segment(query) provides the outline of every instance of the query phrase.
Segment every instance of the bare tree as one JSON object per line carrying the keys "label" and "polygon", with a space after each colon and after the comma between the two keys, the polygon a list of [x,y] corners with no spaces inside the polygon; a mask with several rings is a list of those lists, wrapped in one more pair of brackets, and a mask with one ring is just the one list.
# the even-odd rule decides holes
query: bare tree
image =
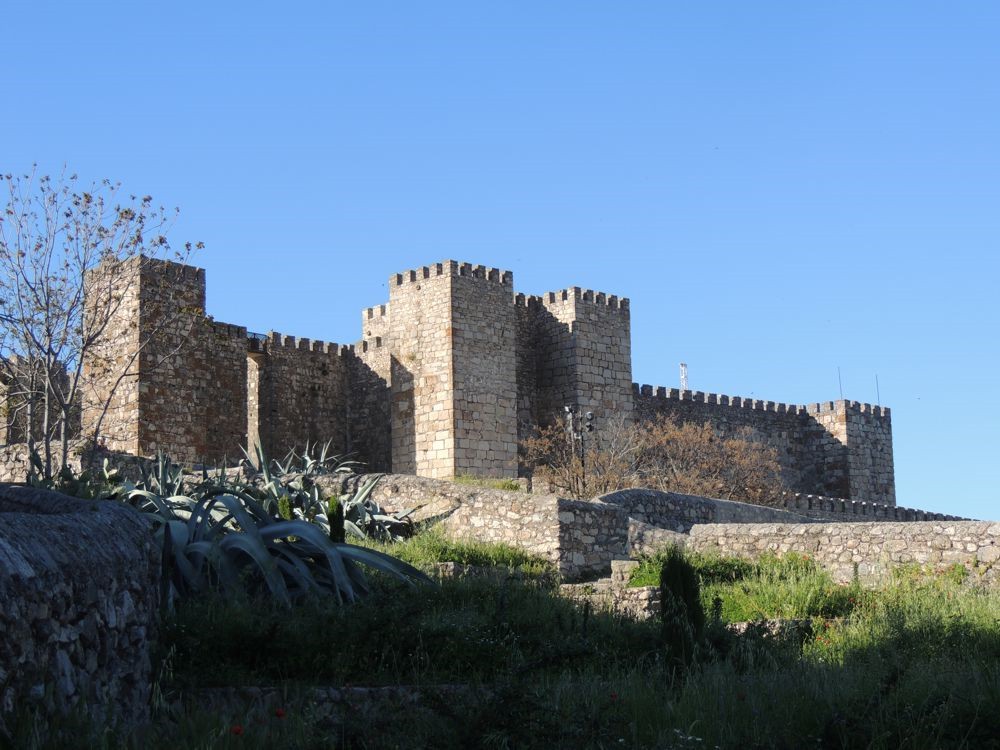
{"label": "bare tree", "polygon": [[539,429],[535,436],[521,443],[522,462],[533,469],[538,480],[575,497],[591,497],[627,487],[642,487],[768,505],[779,504],[785,487],[776,449],[758,440],[749,430],[737,430],[727,435],[718,435],[710,424],[683,423],[662,417],[632,425],[622,419],[611,419],[582,445],[568,438],[566,429],[559,425]]}
{"label": "bare tree", "polygon": [[[0,218],[0,359],[8,416],[23,426],[23,435],[30,448],[39,447],[46,479],[68,465],[70,441],[77,429],[85,362],[102,362],[109,386],[102,391],[105,412],[119,383],[132,372],[143,341],[124,356],[109,356],[115,344],[107,340],[109,326],[125,303],[133,299],[144,264],[161,259],[184,260],[193,248],[188,242],[180,252],[172,249],[165,235],[178,213],[154,206],[151,196],[124,195],[119,184],[104,180],[83,190],[75,174],[52,178],[37,173],[37,166],[29,175],[0,175],[7,189],[7,204]],[[97,418],[90,440],[98,440],[102,418]]]}

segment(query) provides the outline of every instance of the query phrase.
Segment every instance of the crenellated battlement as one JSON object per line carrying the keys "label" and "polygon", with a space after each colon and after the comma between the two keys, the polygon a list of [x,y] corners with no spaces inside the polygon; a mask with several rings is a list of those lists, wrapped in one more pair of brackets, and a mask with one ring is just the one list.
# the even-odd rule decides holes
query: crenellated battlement
{"label": "crenellated battlement", "polygon": [[262,337],[256,334],[248,337],[248,346],[250,351],[267,353],[271,354],[279,352],[310,352],[321,353],[337,357],[347,356],[354,353],[354,346],[316,340],[305,337],[296,337],[272,331]]}
{"label": "crenellated battlement", "polygon": [[820,414],[833,413],[850,410],[858,413],[886,419],[890,418],[890,409],[883,406],[845,400],[819,402],[806,405],[786,404],[765,400],[696,391],[633,383],[633,393],[635,397],[640,397],[677,401],[686,401],[785,414]]}
{"label": "crenellated battlement", "polygon": [[801,493],[786,493],[782,499],[782,505],[785,509],[816,518],[828,519],[832,518],[839,519],[845,516],[862,516],[860,520],[899,521],[966,521],[971,519],[882,503],[864,501]]}
{"label": "crenellated battlement", "polygon": [[535,309],[542,306],[544,302],[542,297],[537,295],[526,295],[523,293],[519,293],[515,295],[514,300],[515,307]]}
{"label": "crenellated battlement", "polygon": [[447,260],[442,262],[405,271],[390,277],[390,286],[401,286],[436,277],[467,277],[481,279],[500,284],[506,287],[513,287],[513,273],[507,270],[451,260]]}
{"label": "crenellated battlement", "polygon": [[540,297],[543,305],[552,305],[571,300],[588,303],[618,311],[629,312],[630,299],[579,287],[571,287],[560,290],[547,292]]}
{"label": "crenellated battlement", "polygon": [[215,321],[209,318],[208,323],[213,333],[219,337],[231,339],[239,339],[247,336],[247,329],[241,326]]}
{"label": "crenellated battlement", "polygon": [[387,316],[388,310],[388,306],[384,304],[373,306],[374,307],[365,308],[362,314],[363,321],[384,318]]}

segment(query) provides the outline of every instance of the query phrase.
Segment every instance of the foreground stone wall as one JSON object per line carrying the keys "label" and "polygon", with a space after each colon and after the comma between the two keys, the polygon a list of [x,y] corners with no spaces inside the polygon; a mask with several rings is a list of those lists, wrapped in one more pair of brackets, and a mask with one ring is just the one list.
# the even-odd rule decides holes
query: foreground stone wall
{"label": "foreground stone wall", "polygon": [[158,607],[159,548],[154,544],[149,522],[134,510],[118,503],[83,501],[46,491],[4,484],[0,486],[0,640],[0,727],[4,715],[37,703],[48,712],[68,710],[82,702],[96,718],[105,714],[128,725],[147,719],[151,685],[150,642],[155,637]]}
{"label": "foreground stone wall", "polygon": [[856,573],[863,583],[876,583],[885,579],[893,567],[913,563],[938,569],[958,564],[971,571],[973,580],[996,584],[1000,578],[1000,523],[985,521],[965,521],[961,522],[765,524],[709,524],[693,526],[686,547],[694,551],[753,558],[769,552],[779,554],[794,552],[807,555],[814,559],[840,582],[849,582]]}

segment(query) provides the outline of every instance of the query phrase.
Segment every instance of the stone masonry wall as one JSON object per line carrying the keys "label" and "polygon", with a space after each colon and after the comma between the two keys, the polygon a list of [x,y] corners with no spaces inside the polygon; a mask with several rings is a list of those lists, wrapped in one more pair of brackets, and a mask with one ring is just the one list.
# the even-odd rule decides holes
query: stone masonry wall
{"label": "stone masonry wall", "polygon": [[573,287],[564,293],[574,298],[575,314],[571,329],[575,353],[575,402],[582,412],[592,411],[599,423],[613,418],[630,417],[633,411],[633,394],[631,364],[630,321],[629,300],[587,289]]}
{"label": "stone masonry wall", "polygon": [[458,275],[452,275],[451,348],[454,395],[454,475],[467,474],[482,476],[517,477],[517,406],[516,351],[517,322],[513,301],[513,275],[506,270],[458,265]]}
{"label": "stone masonry wall", "polygon": [[891,421],[888,409],[850,402],[849,406],[845,408],[847,420],[847,438],[850,486],[849,498],[876,500],[891,505],[896,504]]}
{"label": "stone masonry wall", "polygon": [[862,582],[870,584],[884,580],[894,566],[913,563],[938,569],[958,564],[972,572],[972,580],[995,584],[1000,580],[1000,523],[985,521],[958,522],[767,524],[706,524],[693,527],[687,545],[693,551],[754,558],[768,552],[779,554],[794,552],[810,556],[831,573],[838,582],[849,582],[856,573]]}
{"label": "stone masonry wall", "polygon": [[351,436],[349,450],[356,453],[366,461],[371,471],[390,471],[392,466],[391,399],[390,385],[392,364],[389,342],[389,314],[387,305],[381,305],[362,311],[362,339],[355,347],[355,356],[351,363],[351,391],[347,406],[350,414]]}
{"label": "stone masonry wall", "polygon": [[647,489],[629,489],[606,494],[597,499],[602,502],[622,508],[629,518],[657,527],[683,533],[689,532],[694,525],[709,523],[767,523],[772,522],[805,523],[810,520],[804,516],[787,510],[750,504]]}
{"label": "stone masonry wall", "polygon": [[597,501],[584,501],[559,498],[557,508],[559,523],[559,572],[567,579],[600,575],[606,573],[613,560],[626,555],[629,538],[629,526],[627,513],[621,508]]}
{"label": "stone masonry wall", "polygon": [[[122,320],[124,327],[136,326],[139,333],[139,343],[148,342],[139,354],[137,387],[139,391],[138,409],[134,416],[138,455],[152,455],[162,449],[176,459],[186,461],[201,461],[205,443],[203,432],[203,412],[199,408],[202,398],[195,385],[208,375],[201,369],[206,359],[203,348],[207,343],[205,309],[205,275],[203,270],[163,262],[143,268],[139,283],[140,302],[137,321]],[[165,309],[159,303],[169,298],[173,303]],[[115,443],[108,442],[109,448],[116,449]]]}
{"label": "stone masonry wall", "polygon": [[393,471],[448,478],[460,473],[513,477],[516,472],[516,321],[513,305],[512,273],[449,261],[395,275],[390,281],[388,336],[391,349],[392,431]]}
{"label": "stone masonry wall", "polygon": [[[280,459],[291,449],[302,450],[307,442],[311,444],[331,442],[331,450],[336,453],[346,453],[350,442],[347,406],[350,400],[350,360],[354,354],[348,347],[271,332],[265,339],[250,339],[250,380],[256,385],[256,393],[251,396],[248,414],[248,440],[261,444],[267,457]],[[249,416],[256,411],[256,422]]]}
{"label": "stone masonry wall", "polygon": [[155,637],[158,612],[159,547],[154,543],[150,524],[138,512],[117,502],[83,501],[56,493],[19,486],[0,485],[0,642],[0,736],[5,716],[37,703],[47,714],[83,704],[92,716],[131,726],[148,719],[151,680],[150,644]]}
{"label": "stone masonry wall", "polygon": [[97,339],[92,349],[93,356],[85,357],[83,363],[81,391],[82,410],[81,417],[83,434],[91,435],[100,422],[102,438],[110,448],[135,454],[139,453],[138,418],[140,394],[138,374],[129,374],[116,384],[119,374],[135,370],[131,360],[140,349],[138,268],[130,266],[125,274],[112,274],[93,271],[86,276],[85,287],[90,304],[113,306],[114,312],[110,317],[105,333]]}
{"label": "stone masonry wall", "polygon": [[391,399],[388,373],[392,363],[388,348],[381,346],[376,349],[365,349],[351,360],[351,395],[347,405],[351,430],[351,439],[348,450],[364,461],[371,471],[389,471],[392,467]]}
{"label": "stone masonry wall", "polygon": [[[205,315],[205,271],[181,264],[142,258],[128,265],[129,272],[109,282],[124,299],[107,330],[97,354],[85,363],[86,383],[84,389],[83,434],[90,434],[118,374],[134,356],[133,372],[119,384],[100,430],[109,448],[138,455],[154,455],[159,449],[184,462],[215,461],[238,454],[246,439],[247,395],[246,328],[216,322]],[[87,284],[98,284],[103,277],[94,273]]]}
{"label": "stone masonry wall", "polygon": [[397,473],[412,473],[430,477],[449,477],[454,475],[454,386],[451,352],[451,277],[443,272],[424,277],[421,269],[390,278],[390,340],[395,344],[391,354],[391,392],[392,470]]}
{"label": "stone masonry wall", "polygon": [[471,493],[443,523],[443,528],[454,537],[489,543],[500,542],[516,546],[530,553],[544,558],[558,565],[560,561],[560,521],[558,513],[559,500],[555,496],[510,492],[489,491]]}
{"label": "stone masonry wall", "polygon": [[765,439],[778,450],[784,476],[794,491],[809,494],[848,498],[893,505],[896,501],[893,476],[890,409],[851,401],[824,402],[805,406],[641,385],[634,387],[637,418],[648,419],[661,415],[684,421],[711,422],[718,431],[725,433],[747,428]]}
{"label": "stone masonry wall", "polygon": [[782,508],[816,520],[851,521],[873,521],[877,520],[894,521],[918,521],[971,520],[962,517],[908,508],[900,506],[797,493],[788,493],[783,497]]}
{"label": "stone masonry wall", "polygon": [[[410,511],[415,521],[441,520],[444,531],[456,537],[486,542],[500,542],[516,546],[552,562],[566,579],[592,575],[609,569],[610,561],[625,554],[628,538],[628,518],[621,508],[605,503],[565,499],[552,495],[499,490],[460,483],[406,475],[383,476],[371,494],[371,499],[388,511]],[[321,491],[326,495],[352,491],[363,478],[324,477],[319,480]]]}

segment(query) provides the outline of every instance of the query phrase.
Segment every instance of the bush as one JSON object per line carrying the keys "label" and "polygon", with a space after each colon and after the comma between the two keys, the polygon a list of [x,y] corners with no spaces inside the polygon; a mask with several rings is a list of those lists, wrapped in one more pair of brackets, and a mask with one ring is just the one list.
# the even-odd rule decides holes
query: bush
{"label": "bush", "polygon": [[538,429],[535,436],[523,441],[520,448],[523,464],[535,471],[538,480],[575,497],[591,497],[629,487],[641,487],[767,505],[779,505],[786,489],[776,449],[759,440],[750,429],[735,430],[727,434],[717,434],[711,424],[682,423],[666,417],[631,425],[619,420],[611,420],[586,438],[582,455],[578,442],[569,442],[563,425],[555,424]]}
{"label": "bush", "polygon": [[705,614],[700,598],[698,575],[693,565],[686,560],[678,547],[672,547],[667,553],[661,569],[660,581],[662,635],[670,660],[685,667],[692,661],[696,644],[701,640],[704,632]]}

